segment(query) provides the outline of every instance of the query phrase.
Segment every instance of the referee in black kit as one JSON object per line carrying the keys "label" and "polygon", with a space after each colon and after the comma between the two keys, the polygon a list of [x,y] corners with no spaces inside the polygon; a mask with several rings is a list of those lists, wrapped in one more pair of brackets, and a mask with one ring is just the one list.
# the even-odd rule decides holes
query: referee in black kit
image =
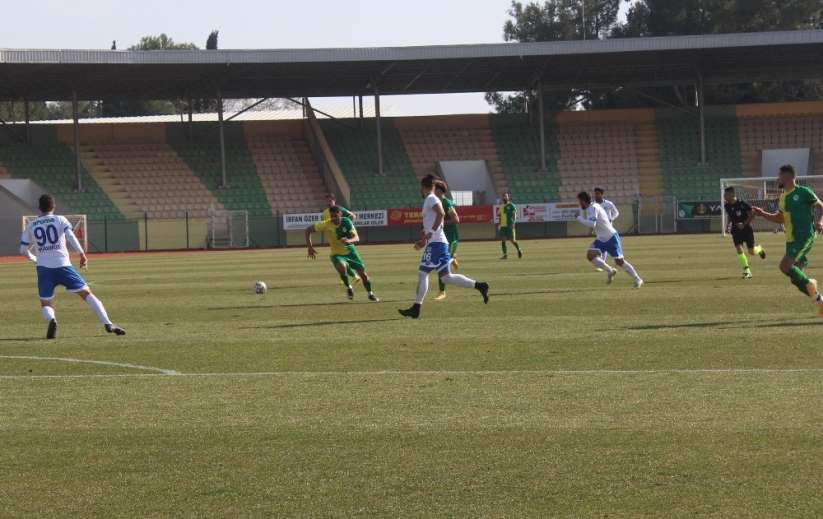
{"label": "referee in black kit", "polygon": [[728,218],[728,230],[730,231],[737,254],[739,264],[743,270],[743,279],[752,279],[752,274],[747,255],[743,248],[745,243],[748,253],[753,256],[757,254],[762,259],[766,259],[766,254],[762,246],[755,243],[754,231],[751,224],[755,216],[750,205],[744,201],[737,199],[734,187],[727,187],[724,191],[724,209]]}

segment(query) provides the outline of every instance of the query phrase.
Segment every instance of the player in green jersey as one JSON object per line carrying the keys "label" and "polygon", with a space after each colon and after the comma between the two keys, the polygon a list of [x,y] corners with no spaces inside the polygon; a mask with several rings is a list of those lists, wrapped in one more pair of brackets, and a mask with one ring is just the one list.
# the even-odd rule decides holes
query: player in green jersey
{"label": "player in green jersey", "polygon": [[[457,270],[459,266],[456,256],[456,252],[459,245],[459,239],[458,224],[460,222],[455,203],[449,198],[446,195],[448,188],[445,182],[437,180],[434,184],[434,191],[436,196],[440,199],[445,213],[444,220],[444,232],[449,244],[449,253],[452,259],[451,264],[454,270]],[[442,300],[446,299],[446,286],[442,280],[438,280],[440,293],[434,300]]]}
{"label": "player in green jersey", "polygon": [[814,244],[816,233],[823,232],[823,204],[811,189],[797,184],[795,171],[792,165],[785,165],[780,168],[778,179],[779,187],[784,190],[779,199],[779,210],[775,213],[769,213],[757,207],[753,208],[754,213],[770,221],[784,225],[787,242],[785,255],[780,263],[780,269],[803,294],[810,296],[818,306],[821,317],[823,317],[823,298],[818,291],[818,282],[814,279],[810,279],[803,270],[807,263],[807,257]]}
{"label": "player in green jersey", "polygon": [[499,222],[498,227],[501,238],[501,247],[503,254],[501,259],[508,259],[507,248],[507,241],[511,241],[518,253],[518,258],[522,258],[523,253],[516,239],[516,206],[511,201],[511,194],[507,192],[502,194],[502,203],[498,210]]}
{"label": "player in green jersey", "polygon": [[331,261],[340,276],[347,291],[347,295],[350,300],[354,297],[353,289],[349,281],[348,270],[354,270],[360,277],[371,301],[378,302],[379,300],[372,290],[371,280],[365,269],[365,265],[358,253],[355,244],[360,240],[356,229],[350,219],[343,217],[340,208],[333,207],[329,209],[330,219],[321,221],[305,229],[305,236],[309,258],[316,259],[317,252],[312,243],[311,236],[313,232],[323,232],[329,239]]}
{"label": "player in green jersey", "polygon": [[[330,210],[333,207],[337,207],[340,209],[342,217],[350,219],[354,223],[357,219],[357,214],[352,212],[345,208],[336,204],[336,196],[332,193],[327,193],[326,197],[327,207],[322,212],[321,217],[321,221],[329,220],[331,219]],[[352,282],[355,284],[361,281],[358,275],[351,267],[347,267],[347,275],[352,278]]]}

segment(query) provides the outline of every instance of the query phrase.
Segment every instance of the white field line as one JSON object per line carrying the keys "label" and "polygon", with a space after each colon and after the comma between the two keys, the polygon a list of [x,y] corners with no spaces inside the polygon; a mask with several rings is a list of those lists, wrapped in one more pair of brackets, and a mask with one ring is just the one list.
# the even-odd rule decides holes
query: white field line
{"label": "white field line", "polygon": [[88,363],[154,371],[157,373],[50,375],[0,375],[0,379],[52,379],[117,378],[155,377],[192,378],[295,377],[330,376],[430,376],[434,375],[451,376],[536,375],[579,376],[621,376],[663,374],[675,375],[752,374],[823,374],[823,368],[731,368],[623,370],[594,369],[586,370],[424,370],[340,371],[288,371],[187,373],[145,366],[98,361],[88,361],[76,359],[63,359],[47,357],[22,357],[0,356],[0,358],[47,360]]}
{"label": "white field line", "polygon": [[[154,372],[161,375],[174,375],[178,374],[175,370],[171,370],[153,367],[127,363],[69,358],[55,357],[23,356],[16,356],[0,355],[0,358],[7,359],[45,361],[52,361],[79,364],[88,364],[123,368]],[[96,377],[101,375],[92,375]],[[33,375],[31,378],[37,377]],[[5,378],[12,378],[10,377],[2,377]]]}

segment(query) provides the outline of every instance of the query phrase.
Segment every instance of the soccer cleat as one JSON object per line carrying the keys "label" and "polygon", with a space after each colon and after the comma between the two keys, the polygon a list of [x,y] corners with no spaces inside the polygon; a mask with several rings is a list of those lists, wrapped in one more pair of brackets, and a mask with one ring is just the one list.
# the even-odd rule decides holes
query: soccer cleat
{"label": "soccer cleat", "polygon": [[420,315],[420,305],[415,303],[411,308],[405,309],[398,309],[399,314],[407,318],[414,319],[418,319]]}
{"label": "soccer cleat", "polygon": [[520,250],[516,251],[518,252],[518,259],[522,259],[523,255],[523,252]]}
{"label": "soccer cleat", "polygon": [[352,288],[353,287],[347,287],[346,292],[347,290],[347,297],[349,300],[353,300],[354,298],[354,292]]}
{"label": "soccer cleat", "polygon": [[747,270],[749,269],[743,271],[743,279],[752,279],[753,276],[751,270]]}
{"label": "soccer cleat", "polygon": [[446,299],[447,298],[447,294],[445,291],[441,291],[435,298],[436,301],[441,301]]}
{"label": "soccer cleat", "polygon": [[766,259],[766,253],[764,249],[762,248],[761,248],[759,253],[758,254],[761,259],[764,260]]}
{"label": "soccer cleat", "polygon": [[482,282],[476,282],[475,289],[478,290],[483,298],[484,304],[488,304],[489,300],[489,294],[488,296],[489,287],[488,283]]}
{"label": "soccer cleat", "polygon": [[823,319],[823,296],[819,295],[818,293],[815,303],[818,307],[819,316]]}
{"label": "soccer cleat", "polygon": [[610,285],[612,284],[615,277],[617,273],[617,269],[611,269],[607,274],[607,284]]}
{"label": "soccer cleat", "polygon": [[378,302],[380,301],[378,297],[372,292],[368,294],[368,299],[373,302]]}
{"label": "soccer cleat", "polygon": [[56,339],[57,333],[57,321],[53,318],[49,323],[48,325],[47,334],[46,338],[49,340],[54,339]]}
{"label": "soccer cleat", "polygon": [[806,290],[809,296],[814,300],[816,300],[819,294],[818,291],[818,283],[816,279],[810,279],[807,285]]}
{"label": "soccer cleat", "polygon": [[508,255],[506,254],[505,254],[499,259],[503,260],[507,260],[508,259]]}
{"label": "soccer cleat", "polygon": [[126,335],[126,331],[120,327],[113,324],[108,324],[104,326],[107,333],[113,333],[118,336],[121,336]]}
{"label": "soccer cleat", "polygon": [[641,279],[636,279],[634,283],[634,288],[638,289],[642,287],[644,285],[644,281]]}

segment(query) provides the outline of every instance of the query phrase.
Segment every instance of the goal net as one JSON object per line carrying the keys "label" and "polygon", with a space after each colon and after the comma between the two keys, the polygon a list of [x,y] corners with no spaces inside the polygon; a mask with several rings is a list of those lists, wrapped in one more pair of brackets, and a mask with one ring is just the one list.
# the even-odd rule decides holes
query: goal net
{"label": "goal net", "polygon": [[228,210],[226,211],[216,211],[210,214],[208,231],[210,248],[249,248],[249,240],[248,211],[242,210]]}
{"label": "goal net", "polygon": [[[75,235],[85,251],[88,251],[88,224],[86,215],[63,215],[71,224]],[[22,217],[22,230],[25,230],[27,226],[31,221],[40,217],[39,215],[26,215]]]}
{"label": "goal net", "polygon": [[[740,178],[734,178],[720,179],[721,208],[723,203],[723,194],[726,188],[733,187],[737,198],[745,201],[751,205],[772,212],[776,211],[781,190],[775,177],[744,177]],[[818,193],[823,193],[823,175],[810,175],[808,176],[797,176],[797,184],[809,187]],[[756,231],[781,231],[782,227],[763,218],[755,218],[752,224]],[[725,237],[727,231],[728,221],[725,211],[721,209],[722,223],[721,231]]]}

